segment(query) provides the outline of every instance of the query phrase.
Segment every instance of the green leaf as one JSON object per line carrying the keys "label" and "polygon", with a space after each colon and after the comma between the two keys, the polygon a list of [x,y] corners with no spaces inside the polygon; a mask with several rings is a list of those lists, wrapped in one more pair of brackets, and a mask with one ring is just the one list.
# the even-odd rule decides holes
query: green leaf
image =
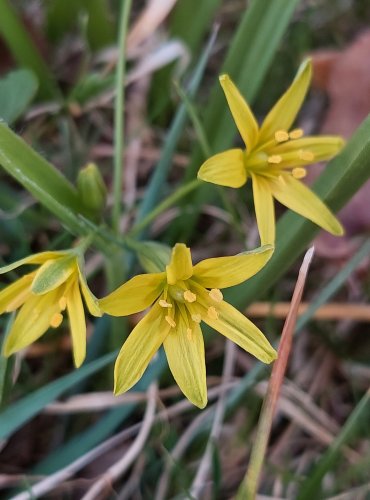
{"label": "green leaf", "polygon": [[39,93],[42,98],[60,98],[60,92],[58,88],[53,75],[44,61],[32,39],[27,31],[25,26],[21,21],[16,11],[8,0],[0,0],[0,34],[9,48],[14,58],[20,66],[31,69],[37,77],[39,84]]}
{"label": "green leaf", "polygon": [[72,185],[54,166],[49,163],[19,137],[4,123],[0,123],[0,165],[26,189],[40,202],[53,213],[66,225],[69,230],[78,235],[86,235],[91,232],[91,228],[80,215],[89,219],[89,214],[79,198],[76,190]]}
{"label": "green leaf", "polygon": [[1,119],[10,124],[12,123],[24,113],[35,95],[38,87],[38,82],[33,72],[25,69],[20,69],[8,73],[4,78],[0,80],[0,119]]}

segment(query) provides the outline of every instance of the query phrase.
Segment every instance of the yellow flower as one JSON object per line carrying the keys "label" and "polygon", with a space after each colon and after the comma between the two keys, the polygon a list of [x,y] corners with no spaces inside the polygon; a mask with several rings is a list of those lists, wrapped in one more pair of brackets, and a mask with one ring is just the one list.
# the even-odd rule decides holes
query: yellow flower
{"label": "yellow flower", "polygon": [[304,136],[302,129],[290,129],[301,106],[309,86],[312,72],[311,61],[306,59],[302,64],[291,86],[278,101],[268,114],[260,127],[248,105],[228,75],[220,75],[220,81],[237,127],[247,149],[231,149],[211,157],[199,168],[198,177],[202,180],[225,186],[238,188],[246,183],[248,176],[252,179],[256,216],[262,244],[275,242],[275,222],[273,198],[294,211],[314,222],[334,235],[343,235],[343,229],[340,223],[321,200],[299,180],[306,175],[306,165],[331,158],[341,149],[344,143],[343,139],[337,136]]}
{"label": "yellow flower", "polygon": [[49,251],[32,255],[7,266],[0,268],[0,274],[8,272],[22,265],[29,264],[40,264],[38,269],[24,276],[0,291],[0,314],[20,309],[3,346],[3,355],[9,356],[32,343],[45,333],[49,327],[57,328],[63,320],[63,312],[67,310],[70,323],[73,346],[74,362],[77,368],[82,364],[86,353],[86,327],[84,311],[81,296],[81,291],[91,315],[101,316],[98,302],[89,289],[79,266],[79,256],[78,249],[64,251]]}
{"label": "yellow flower", "polygon": [[203,408],[207,402],[206,375],[203,338],[200,326],[201,320],[265,363],[269,363],[276,358],[276,353],[260,330],[242,314],[224,300],[220,289],[236,285],[244,281],[259,271],[270,258],[273,248],[269,246],[234,256],[207,259],[193,266],[190,250],[183,244],[176,244],[172,251],[171,260],[165,272],[140,275],[133,278],[106,297],[99,301],[100,309],[114,316],[123,316],[139,312],[154,304],[151,309],[133,330],[121,349],[115,365],[115,394],[120,394],[128,390],[139,380],[156,351],[163,344],[171,371],[178,385],[187,398],[198,407]]}

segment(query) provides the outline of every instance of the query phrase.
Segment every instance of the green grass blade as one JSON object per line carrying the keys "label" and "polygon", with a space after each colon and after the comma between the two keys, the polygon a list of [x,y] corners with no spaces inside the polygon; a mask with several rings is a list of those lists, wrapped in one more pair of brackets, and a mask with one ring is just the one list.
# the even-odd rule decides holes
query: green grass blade
{"label": "green grass blade", "polygon": [[199,0],[188,0],[184,2],[177,2],[170,19],[170,32],[173,37],[182,39],[194,54],[202,40],[203,37],[208,30],[214,16],[222,0],[202,0],[200,3]]}
{"label": "green grass blade", "polygon": [[40,202],[60,219],[74,234],[85,235],[90,233],[91,229],[79,215],[81,215],[88,218],[89,214],[79,199],[77,191],[63,175],[28,145],[5,124],[0,122],[0,165],[26,189]]}
{"label": "green grass blade", "polygon": [[119,29],[118,44],[119,50],[118,61],[116,69],[116,83],[115,90],[116,92],[114,110],[114,155],[113,188],[113,197],[112,220],[113,229],[118,235],[121,211],[122,191],[123,168],[124,134],[124,103],[125,89],[124,84],[126,69],[126,42],[129,16],[131,8],[131,0],[127,0],[122,4],[119,22]]}
{"label": "green grass blade", "polygon": [[343,446],[348,443],[358,433],[358,429],[364,424],[368,425],[370,416],[370,388],[356,406],[352,412],[338,435],[327,450],[318,461],[313,470],[311,470],[308,477],[301,486],[296,500],[310,500],[314,498],[322,498],[320,492],[322,481],[325,475],[330,469],[339,457]]}
{"label": "green grass blade", "polygon": [[14,58],[20,66],[31,69],[37,77],[39,82],[39,93],[41,98],[60,98],[60,92],[51,72],[39,53],[33,41],[30,37],[9,1],[5,0],[0,0],[0,33],[11,51]]}
{"label": "green grass blade", "polygon": [[[140,403],[130,403],[114,409],[108,412],[87,430],[79,434],[50,454],[33,469],[33,473],[42,474],[50,474],[69,464],[80,456],[87,452],[110,436],[133,412]],[[152,381],[159,377],[167,366],[166,358],[163,351],[160,352],[159,356],[151,363],[141,379],[135,387],[135,391],[146,391]]]}
{"label": "green grass blade", "polygon": [[87,364],[81,368],[50,383],[28,395],[7,408],[0,415],[0,439],[7,439],[18,429],[41,411],[45,406],[53,401],[65,392],[73,387],[80,382],[109,364],[116,358],[118,352],[112,352],[94,361]]}
{"label": "green grass blade", "polygon": [[8,73],[4,78],[0,80],[0,118],[9,124],[13,123],[18,118],[24,113],[35,95],[38,87],[38,82],[33,72],[25,69],[20,69]]}
{"label": "green grass blade", "polygon": [[[144,199],[139,209],[136,224],[137,224],[146,216],[147,216],[156,205],[163,192],[162,188],[172,164],[172,160],[185,123],[187,119],[187,111],[184,103],[179,108],[172,123],[164,145],[161,157],[148,186]],[[194,96],[199,86],[215,40],[216,33],[214,32],[196,67],[188,88],[188,94],[190,98]]]}

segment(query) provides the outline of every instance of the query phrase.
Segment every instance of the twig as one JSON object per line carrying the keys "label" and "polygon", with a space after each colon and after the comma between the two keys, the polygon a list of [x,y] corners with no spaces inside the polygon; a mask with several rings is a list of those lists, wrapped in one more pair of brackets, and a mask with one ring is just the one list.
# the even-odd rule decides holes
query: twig
{"label": "twig", "polygon": [[[135,435],[140,428],[141,423],[137,423],[128,428],[107,440],[73,462],[64,468],[52,474],[32,487],[26,492],[13,497],[11,500],[28,500],[32,498],[36,499],[51,491],[55,487],[75,474],[84,467],[105,453],[126,440]],[[186,399],[184,399],[155,415],[155,421],[159,421],[163,419],[181,415],[186,411],[193,409],[193,405]],[[211,400],[218,396],[220,389],[218,387],[211,389],[208,393],[208,399]],[[235,387],[236,383],[231,383],[229,386],[230,389]]]}
{"label": "twig", "polygon": [[298,308],[302,295],[309,266],[315,249],[312,247],[307,251],[302,264],[292,298],[291,307],[285,322],[279,347],[278,354],[278,358],[273,367],[266,396],[263,403],[255,442],[252,449],[249,467],[237,493],[237,500],[252,500],[256,498],[260,475],[262,468],[277,402],[286,368],[291,347],[293,335],[297,317]]}
{"label": "twig", "polygon": [[[335,302],[322,305],[322,306],[317,309],[313,316],[314,319],[335,320],[348,319],[352,320],[370,322],[370,306],[366,304],[336,303]],[[279,302],[272,304],[269,302],[257,302],[248,307],[246,312],[247,312],[248,317],[262,318],[271,316],[277,318],[285,318],[287,315],[291,304],[287,302]],[[302,315],[310,307],[310,303],[304,302],[300,304],[298,311],[298,316]]]}
{"label": "twig", "polygon": [[156,401],[156,386],[153,382],[149,388],[148,393],[148,401],[141,428],[136,438],[127,452],[121,459],[110,467],[108,469],[98,481],[96,481],[83,497],[82,500],[94,500],[100,497],[106,486],[112,484],[124,474],[138,455],[144,446],[149,434],[154,421]]}

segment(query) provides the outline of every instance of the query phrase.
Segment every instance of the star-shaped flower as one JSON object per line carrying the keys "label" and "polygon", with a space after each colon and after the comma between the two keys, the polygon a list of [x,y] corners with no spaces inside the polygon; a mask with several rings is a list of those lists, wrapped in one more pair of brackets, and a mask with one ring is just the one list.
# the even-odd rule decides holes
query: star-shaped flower
{"label": "star-shaped flower", "polygon": [[198,407],[203,408],[207,402],[206,375],[203,338],[200,326],[202,321],[216,330],[265,363],[269,363],[276,358],[276,353],[260,330],[235,308],[223,300],[221,288],[231,287],[244,281],[259,271],[270,258],[273,248],[269,245],[252,252],[248,252],[233,256],[207,259],[193,266],[190,250],[183,244],[176,244],[172,251],[171,260],[165,272],[140,275],[133,278],[106,297],[99,301],[100,309],[114,316],[123,316],[139,312],[151,306],[150,310],[133,330],[121,349],[115,365],[115,394],[120,394],[131,388],[141,377],[156,351],[163,344],[169,365],[175,380],[186,397]]}
{"label": "star-shaped flower", "polygon": [[311,62],[309,59],[303,62],[292,84],[270,111],[260,127],[248,105],[228,75],[220,75],[220,81],[233,117],[247,149],[231,149],[213,156],[202,165],[197,176],[205,181],[225,186],[238,188],[244,185],[250,176],[252,180],[256,216],[262,244],[275,242],[275,231],[274,198],[284,205],[303,216],[335,235],[343,235],[343,229],[340,223],[324,203],[307,187],[299,179],[306,176],[306,167],[313,163],[331,158],[341,149],[344,143],[343,138],[336,136],[311,136],[305,137],[302,129],[290,130],[309,87],[312,72]]}
{"label": "star-shaped flower", "polygon": [[81,291],[91,315],[101,316],[98,302],[89,289],[80,268],[79,261],[82,257],[77,249],[63,251],[48,251],[32,255],[4,267],[0,268],[0,275],[26,264],[39,264],[39,269],[25,275],[0,291],[0,314],[20,309],[3,345],[3,355],[9,356],[34,342],[47,331],[49,327],[57,328],[63,322],[63,312],[67,311],[69,318],[72,336],[74,360],[76,367],[80,366],[85,358],[86,348],[86,326]]}

